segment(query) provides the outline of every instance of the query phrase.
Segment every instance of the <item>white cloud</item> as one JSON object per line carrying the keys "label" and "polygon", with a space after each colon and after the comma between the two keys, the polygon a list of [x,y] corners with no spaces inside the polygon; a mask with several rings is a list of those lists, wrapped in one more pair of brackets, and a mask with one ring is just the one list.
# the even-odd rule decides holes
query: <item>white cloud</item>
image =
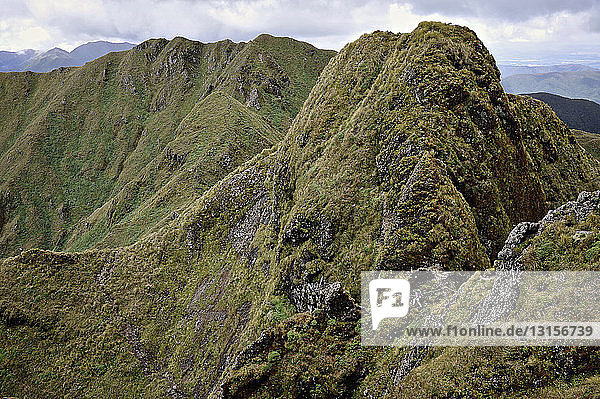
{"label": "white cloud", "polygon": [[336,0],[332,1],[318,0],[293,1],[289,0],[126,0],[28,0],[21,2],[0,0],[0,49],[16,50],[27,47],[45,49],[61,44],[66,50],[89,40],[123,40],[137,42],[153,37],[167,37],[182,36],[207,42],[227,38],[246,41],[263,32],[306,40],[320,47],[338,49],[361,34],[378,29],[406,32],[411,30],[422,20],[438,20],[466,25],[473,29],[492,51],[504,57],[511,57],[511,48],[522,57],[528,51],[552,50],[569,48],[575,43],[584,47],[595,45],[599,39],[600,23],[598,0],[574,0],[567,2],[556,0],[496,0],[492,1],[456,0],[449,2],[438,0],[413,1],[401,0]]}
{"label": "white cloud", "polygon": [[52,33],[47,29],[37,24],[33,19],[27,18],[3,18],[0,22],[0,43],[6,43],[10,45],[0,49],[19,50],[29,48],[45,48],[53,39]]}

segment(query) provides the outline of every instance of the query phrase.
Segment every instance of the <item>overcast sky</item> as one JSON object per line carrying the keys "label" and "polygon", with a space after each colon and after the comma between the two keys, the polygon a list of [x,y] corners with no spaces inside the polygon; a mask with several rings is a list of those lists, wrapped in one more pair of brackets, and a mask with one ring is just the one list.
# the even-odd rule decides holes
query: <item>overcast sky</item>
{"label": "overcast sky", "polygon": [[500,62],[517,61],[530,64],[566,61],[575,62],[600,63],[600,0],[451,0],[364,1],[272,0],[135,0],[127,1],[105,0],[0,0],[0,50],[43,49],[59,47],[69,50],[80,44],[95,40],[126,41],[137,43],[149,38],[182,36],[206,42],[229,38],[236,41],[248,41],[263,32],[305,40],[319,47],[339,50],[344,44],[357,38],[360,34],[378,29],[405,32],[412,31],[421,20],[437,20],[470,26],[476,32]]}

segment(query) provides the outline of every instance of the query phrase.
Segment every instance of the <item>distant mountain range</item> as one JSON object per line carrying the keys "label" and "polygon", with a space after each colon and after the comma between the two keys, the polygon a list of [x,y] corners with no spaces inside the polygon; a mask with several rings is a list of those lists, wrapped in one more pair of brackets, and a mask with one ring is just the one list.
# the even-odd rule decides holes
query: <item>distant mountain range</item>
{"label": "distant mountain range", "polygon": [[584,99],[574,99],[543,92],[529,93],[525,95],[538,99],[549,105],[561,120],[572,129],[582,130],[586,132],[595,133],[600,133],[600,104]]}
{"label": "distant mountain range", "polygon": [[501,70],[501,75],[503,79],[513,75],[522,74],[539,74],[555,72],[568,72],[591,71],[598,70],[598,69],[590,66],[578,64],[561,64],[557,65],[526,66],[519,65],[517,66],[511,65],[500,65],[497,67]]}
{"label": "distant mountain range", "polygon": [[97,41],[84,44],[69,52],[59,48],[54,48],[45,52],[38,51],[30,49],[17,52],[0,51],[0,72],[19,71],[47,72],[60,67],[77,66],[81,66],[88,62],[100,57],[110,52],[129,50],[135,45],[127,42],[121,43],[115,43],[104,41]]}
{"label": "distant mountain range", "polygon": [[20,67],[34,57],[40,53],[35,50],[30,49],[17,52],[0,51],[0,72],[13,71],[21,71]]}
{"label": "distant mountain range", "polygon": [[588,70],[586,71],[554,72],[538,74],[521,74],[509,76],[502,80],[502,85],[505,91],[511,93],[528,93],[545,92],[566,97],[585,99],[600,103],[600,70]]}

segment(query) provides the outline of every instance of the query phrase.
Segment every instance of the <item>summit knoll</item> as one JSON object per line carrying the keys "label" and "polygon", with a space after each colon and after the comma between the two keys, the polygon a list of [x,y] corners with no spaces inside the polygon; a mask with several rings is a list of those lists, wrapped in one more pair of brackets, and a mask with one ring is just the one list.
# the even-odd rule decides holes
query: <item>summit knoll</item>
{"label": "summit knoll", "polygon": [[[540,220],[550,209],[577,198],[581,191],[600,189],[600,164],[578,145],[571,131],[540,100],[504,94],[495,61],[471,29],[426,21],[411,33],[373,32],[349,44],[327,64],[281,142],[240,165],[146,235],[129,246],[72,253],[31,250],[0,262],[0,392],[24,396],[223,397],[486,397],[509,392],[513,397],[583,392],[599,378],[595,350],[457,349],[366,348],[360,345],[359,307],[361,270],[421,268],[471,270],[490,268],[515,224]],[[290,119],[259,96],[257,108],[252,89],[238,101],[273,121],[272,127],[282,129]],[[542,231],[539,239],[522,243],[529,257],[522,267],[537,268],[536,248],[555,230],[569,236],[574,226]],[[543,258],[545,267],[586,259],[585,267],[597,268],[600,251],[590,251],[588,256]],[[201,130],[205,121],[180,121],[181,132]],[[194,107],[212,109],[225,102],[210,95]],[[595,241],[589,236],[577,251],[590,250]],[[214,87],[232,87],[234,80],[215,80]],[[136,159],[139,165],[148,162],[141,151]],[[576,222],[589,229],[590,220]],[[230,111],[243,113],[238,103]],[[562,373],[567,364],[574,372]],[[259,122],[251,126],[262,133]],[[164,134],[173,134],[174,124]]]}

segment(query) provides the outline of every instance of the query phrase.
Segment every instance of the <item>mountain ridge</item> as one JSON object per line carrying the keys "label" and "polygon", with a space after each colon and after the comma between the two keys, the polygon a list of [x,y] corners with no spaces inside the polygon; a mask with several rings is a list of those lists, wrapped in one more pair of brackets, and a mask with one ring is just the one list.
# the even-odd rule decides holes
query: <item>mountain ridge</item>
{"label": "mountain ridge", "polygon": [[[119,215],[126,218],[142,198],[147,199],[160,189],[166,178],[184,166],[182,155],[192,152],[194,144],[191,137],[185,146],[178,145],[180,153],[166,153],[169,143],[176,139],[179,124],[200,100],[219,90],[253,109],[258,119],[280,132],[286,129],[319,73],[333,53],[317,49],[305,43],[284,39],[273,39],[276,44],[289,48],[290,55],[280,59],[275,45],[273,52],[258,45],[225,41],[207,44],[177,38],[169,42],[163,39],[149,40],[125,52],[108,54],[82,67],[54,71],[47,74],[17,73],[0,74],[0,106],[5,116],[0,123],[4,130],[0,140],[0,163],[4,164],[0,185],[4,200],[2,206],[5,221],[0,238],[3,254],[13,254],[33,246],[49,249],[62,249],[76,223],[90,214],[129,184],[135,202],[126,201]],[[163,164],[154,169],[143,168],[160,156],[171,157],[176,168]],[[222,165],[225,174],[241,162],[240,157],[232,153],[232,163]],[[263,147],[255,147],[242,157],[245,161]],[[292,67],[294,57],[302,59],[301,67]],[[101,222],[107,227],[111,218],[106,214]],[[138,178],[146,184],[141,186],[130,183]],[[167,204],[162,212],[175,211]],[[47,187],[43,195],[37,187]]]}
{"label": "mountain ridge", "polygon": [[582,71],[590,71],[597,70],[597,68],[580,64],[560,64],[556,65],[541,65],[537,66],[517,65],[500,65],[498,66],[501,72],[503,79],[509,76],[521,74],[539,74],[553,72],[564,72],[571,71],[569,72]]}

